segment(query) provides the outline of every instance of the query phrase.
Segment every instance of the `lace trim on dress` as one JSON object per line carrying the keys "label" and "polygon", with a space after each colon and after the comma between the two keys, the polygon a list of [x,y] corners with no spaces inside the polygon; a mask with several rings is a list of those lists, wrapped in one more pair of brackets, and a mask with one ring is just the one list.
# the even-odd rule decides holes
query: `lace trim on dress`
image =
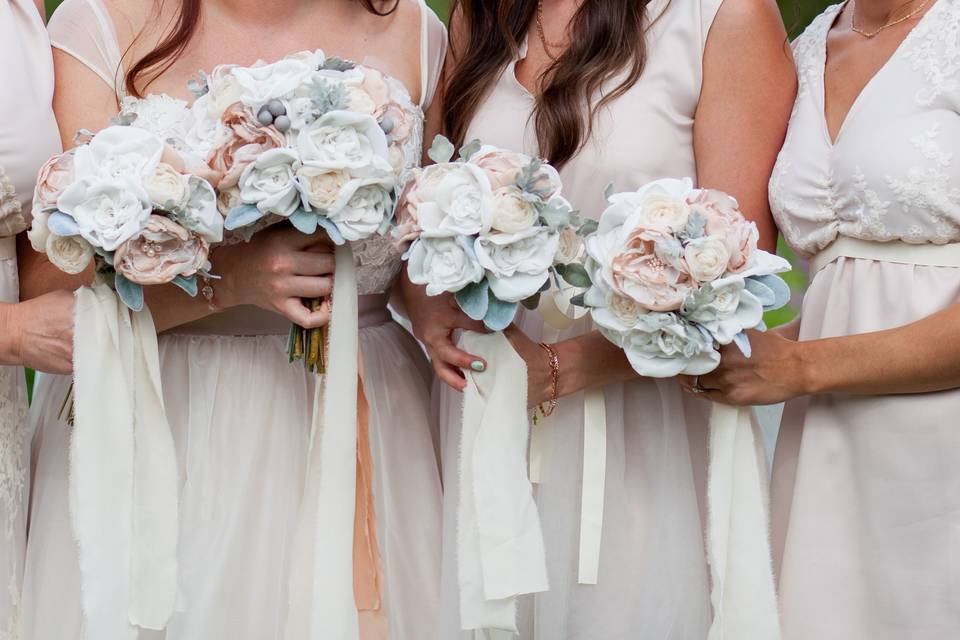
{"label": "lace trim on dress", "polygon": [[22,206],[11,180],[2,167],[0,167],[0,237],[8,237],[16,235],[28,227],[22,211]]}

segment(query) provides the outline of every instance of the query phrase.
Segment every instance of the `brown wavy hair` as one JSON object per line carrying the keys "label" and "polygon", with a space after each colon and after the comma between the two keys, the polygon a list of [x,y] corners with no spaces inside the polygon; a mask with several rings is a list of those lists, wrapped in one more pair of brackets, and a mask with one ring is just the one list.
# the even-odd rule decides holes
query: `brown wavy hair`
{"label": "brown wavy hair", "polygon": [[[194,36],[200,19],[202,0],[180,0],[178,10],[173,27],[153,50],[130,67],[125,76],[125,87],[128,94],[138,97],[143,97],[141,92],[171,67],[182,54]],[[387,16],[394,12],[399,4],[399,0],[353,0],[361,3],[369,12],[381,16]],[[157,13],[161,10],[164,0],[156,0],[155,9]],[[138,83],[142,83],[142,87],[138,87]]]}
{"label": "brown wavy hair", "polygon": [[[652,0],[584,0],[569,25],[570,45],[539,77],[533,118],[541,155],[557,167],[564,166],[589,140],[597,112],[630,89],[642,74],[647,58],[645,37],[648,26],[647,9]],[[448,73],[444,89],[444,128],[449,138],[462,145],[468,128],[479,107],[505,67],[517,55],[522,41],[532,32],[539,0],[456,0],[453,13],[460,22],[462,42],[456,42],[460,56]],[[608,82],[622,76],[622,80],[598,100],[593,99]]]}

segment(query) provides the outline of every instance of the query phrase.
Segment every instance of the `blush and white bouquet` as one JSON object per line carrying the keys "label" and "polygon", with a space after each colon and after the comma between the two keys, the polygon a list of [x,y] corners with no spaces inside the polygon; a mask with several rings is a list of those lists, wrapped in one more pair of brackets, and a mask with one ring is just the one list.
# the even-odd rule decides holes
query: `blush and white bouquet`
{"label": "blush and white bouquet", "polygon": [[111,126],[94,135],[83,133],[84,143],[49,160],[41,169],[33,200],[33,223],[27,234],[35,250],[46,254],[50,262],[66,273],[79,274],[94,261],[98,275],[112,285],[123,302],[134,311],[142,310],[144,299],[142,286],[173,283],[195,297],[198,290],[197,275],[209,272],[208,253],[212,244],[223,240],[223,220],[217,209],[215,190],[208,181],[185,170],[182,159],[157,136],[138,127]]}
{"label": "blush and white bouquet", "polygon": [[643,376],[703,375],[715,369],[720,361],[719,347],[734,343],[749,356],[748,329],[764,329],[763,312],[784,306],[789,301],[789,287],[777,274],[791,270],[787,260],[757,248],[759,234],[755,224],[744,218],[735,199],[719,191],[694,188],[691,179],[661,179],[645,185],[635,192],[608,194],[609,207],[602,213],[597,230],[586,238],[586,268],[593,283],[578,302],[588,308],[601,334],[623,349],[634,369]]}
{"label": "blush and white bouquet", "polygon": [[575,287],[590,284],[586,272],[578,262],[583,247],[581,235],[591,227],[580,227],[578,215],[561,195],[562,185],[556,169],[540,160],[523,154],[473,142],[461,148],[459,160],[453,161],[453,144],[439,135],[430,151],[430,157],[437,163],[416,171],[402,194],[395,234],[401,241],[412,241],[404,256],[408,263],[408,276],[413,283],[425,285],[428,296],[451,292],[464,312],[494,331],[504,330],[513,320],[519,304],[535,309],[542,293],[561,277]]}

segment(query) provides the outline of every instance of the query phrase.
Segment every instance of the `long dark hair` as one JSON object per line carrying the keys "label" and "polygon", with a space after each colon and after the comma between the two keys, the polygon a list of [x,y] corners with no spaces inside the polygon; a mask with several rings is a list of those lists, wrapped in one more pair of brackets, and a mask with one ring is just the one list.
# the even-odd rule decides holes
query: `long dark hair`
{"label": "long dark hair", "polygon": [[[652,0],[584,0],[570,23],[570,44],[562,54],[551,63],[539,80],[533,118],[541,155],[558,167],[572,158],[589,139],[597,111],[630,89],[642,74],[647,58],[645,35],[648,24],[647,9]],[[444,125],[447,136],[462,144],[469,125],[483,99],[511,59],[517,55],[521,43],[530,31],[536,15],[538,0],[456,0],[453,13],[462,23],[463,42],[457,42],[459,57],[447,75],[444,91]],[[595,101],[596,94],[607,82],[622,75],[623,79],[614,88]]]}
{"label": "long dark hair", "polygon": [[[170,68],[183,53],[195,34],[200,19],[202,0],[181,0],[173,27],[153,50],[133,64],[127,72],[125,78],[126,92],[133,96],[142,97],[141,91],[146,89],[149,85]],[[399,0],[354,0],[359,2],[371,13],[381,16],[388,16],[396,10]],[[159,13],[164,0],[155,0],[155,11]]]}

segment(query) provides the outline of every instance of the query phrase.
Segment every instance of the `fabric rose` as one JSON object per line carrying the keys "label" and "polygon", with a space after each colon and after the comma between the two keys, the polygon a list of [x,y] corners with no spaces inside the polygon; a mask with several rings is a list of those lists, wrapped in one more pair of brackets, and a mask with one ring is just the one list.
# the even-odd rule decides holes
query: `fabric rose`
{"label": "fabric rose", "polygon": [[417,180],[421,170],[414,170],[413,176],[405,185],[399,197],[395,212],[395,222],[392,234],[396,246],[403,252],[403,247],[417,238],[421,232],[418,220],[417,208],[419,204],[416,191]]}
{"label": "fabric rose", "polygon": [[411,114],[396,102],[388,102],[380,107],[374,114],[391,143],[395,145],[401,145],[408,140],[413,130],[413,120]]}
{"label": "fabric rose", "polygon": [[688,271],[692,278],[700,283],[711,282],[723,276],[726,271],[730,257],[724,238],[717,236],[706,236],[701,238],[690,240],[684,248],[684,257]]}
{"label": "fabric rose", "polygon": [[166,145],[155,135],[145,130],[130,126],[111,126],[94,135],[88,144],[76,148],[74,154],[74,179],[95,178],[102,180],[125,180],[138,183],[142,178],[151,174],[160,162]]}
{"label": "fabric rose", "polygon": [[175,222],[162,216],[151,215],[140,235],[127,241],[118,248],[114,256],[115,270],[132,282],[143,285],[163,284],[171,282],[178,276],[188,277],[197,273],[206,264],[210,245],[201,237],[189,231]]}
{"label": "fabric rose", "polygon": [[688,275],[657,255],[657,243],[660,238],[659,232],[646,230],[641,228],[635,230],[628,236],[627,241],[618,253],[611,258],[609,270],[609,283],[618,294],[628,296],[635,300],[646,309],[653,311],[671,311],[679,309],[687,296],[693,289],[693,284]]}
{"label": "fabric rose", "polygon": [[700,331],[673,313],[643,315],[639,318],[636,328],[624,334],[611,335],[609,330],[598,324],[600,331],[610,339],[617,338],[617,342],[624,350],[633,368],[641,375],[660,378],[671,377],[681,374],[690,375],[703,375],[715,369],[720,359],[720,354]]}
{"label": "fabric rose", "polygon": [[217,191],[217,207],[218,211],[223,218],[227,217],[231,210],[243,204],[239,187],[234,187],[227,189]]}
{"label": "fabric rose", "polygon": [[297,171],[297,176],[304,196],[311,207],[322,212],[332,210],[336,205],[344,188],[352,180],[347,172],[340,170],[328,170],[310,166],[301,166]]}
{"label": "fabric rose", "polygon": [[520,189],[514,186],[507,186],[496,190],[493,194],[493,218],[491,228],[506,234],[513,234],[522,232],[532,227],[538,219],[538,212],[532,203],[525,199]]}
{"label": "fabric rose", "polygon": [[426,285],[427,295],[434,296],[447,292],[459,291],[469,284],[480,282],[484,276],[484,271],[480,264],[468,239],[460,237],[444,237],[434,238],[424,237],[414,242],[410,249],[408,263],[408,276],[414,284]]}
{"label": "fabric rose", "polygon": [[389,172],[393,169],[389,163],[388,147],[385,134],[373,116],[342,111],[332,111],[322,116],[300,132],[297,139],[297,147],[303,164],[314,168],[332,170],[348,170],[356,177],[368,177],[377,173]]}
{"label": "fabric rose", "polygon": [[224,221],[218,210],[217,196],[212,186],[206,181],[196,176],[189,176],[187,181],[188,185],[188,197],[185,204],[173,211],[173,217],[181,224],[189,230],[199,234],[207,241],[213,243],[220,242],[223,238],[223,227]]}
{"label": "fabric rose", "polygon": [[747,268],[758,248],[759,234],[755,224],[745,219],[736,200],[723,192],[705,189],[698,192],[696,196],[690,200],[690,212],[698,214],[706,221],[705,231],[709,235],[715,235],[723,238],[730,256],[728,270],[737,273]]}
{"label": "fabric rose", "polygon": [[74,152],[71,150],[59,155],[54,156],[45,163],[39,172],[34,194],[32,209],[34,215],[41,211],[55,210],[57,206],[57,201],[64,190],[73,180],[73,168]]}
{"label": "fabric rose", "polygon": [[239,102],[231,105],[223,114],[221,121],[225,131],[224,139],[212,152],[208,158],[208,163],[212,169],[222,176],[217,186],[221,189],[228,189],[238,184],[240,177],[247,166],[256,160],[260,155],[269,150],[284,147],[285,143],[284,137],[273,127],[263,127]]}
{"label": "fabric rose", "polygon": [[559,233],[559,240],[557,253],[555,257],[555,262],[564,265],[571,264],[579,260],[583,252],[584,243],[582,238],[575,228],[571,227],[565,227]]}
{"label": "fabric rose", "polygon": [[[533,159],[525,154],[507,151],[489,146],[484,146],[467,161],[478,166],[487,174],[493,191],[514,185],[524,169],[528,167]],[[545,202],[549,200],[560,191],[561,187],[559,176],[553,166],[542,164],[539,169],[539,178],[535,186]]]}
{"label": "fabric rose", "polygon": [[328,212],[327,219],[335,225],[346,241],[357,241],[372,235],[384,226],[393,213],[392,180],[362,179],[352,181],[341,193],[332,210]]}
{"label": "fabric rose", "polygon": [[268,64],[261,62],[249,67],[236,67],[231,71],[239,87],[239,100],[255,112],[272,99],[282,99],[288,97],[304,82],[314,69],[306,60],[289,57],[277,62]]}
{"label": "fabric rose", "polygon": [[516,234],[494,234],[482,236],[476,240],[475,250],[480,264],[485,268],[492,293],[500,300],[506,302],[520,302],[536,294],[546,282],[559,245],[559,234],[545,227],[535,227]]}
{"label": "fabric rose", "polygon": [[763,318],[763,306],[758,298],[745,289],[745,280],[737,278],[715,288],[708,285],[704,287],[684,304],[684,315],[690,322],[694,322],[705,328],[719,344],[728,344],[742,331],[759,326]]}
{"label": "fabric rose", "polygon": [[693,190],[693,182],[689,179],[679,180],[663,179],[651,183],[634,192],[620,193],[610,196],[610,206],[603,216],[606,220],[609,227],[622,226],[632,229],[639,227],[666,233],[674,233],[686,229],[690,211],[686,200]]}
{"label": "fabric rose", "polygon": [[141,98],[129,96],[124,97],[120,106],[120,115],[124,117],[133,117],[133,126],[149,131],[181,152],[187,151],[190,146],[187,141],[189,133],[194,123],[194,119],[186,101],[174,98],[166,94],[151,93]]}
{"label": "fabric rose", "polygon": [[376,106],[378,111],[390,100],[390,89],[387,77],[383,73],[376,69],[369,67],[359,67],[362,74],[362,81],[360,86]]}
{"label": "fabric rose", "polygon": [[152,203],[158,208],[168,211],[172,211],[181,207],[185,206],[190,195],[189,177],[179,172],[167,163],[161,162],[154,170],[154,172],[143,179],[143,185]]}
{"label": "fabric rose", "polygon": [[416,174],[414,187],[408,194],[408,203],[416,208],[416,219],[424,235],[431,236],[475,235],[488,232],[494,219],[493,195],[487,178],[483,171],[474,165],[462,163],[448,163],[429,166]]}
{"label": "fabric rose", "polygon": [[122,243],[139,233],[151,213],[153,208],[148,195],[142,186],[123,180],[100,180],[93,178],[86,178],[73,184],[64,191],[59,200],[59,207],[61,211],[74,219],[82,236],[95,247],[108,251],[114,251]]}
{"label": "fabric rose", "polygon": [[376,112],[378,106],[367,92],[361,86],[351,85],[346,85],[348,107],[350,111],[361,114],[372,115]]}
{"label": "fabric rose", "polygon": [[59,236],[52,234],[48,234],[46,240],[44,251],[52,264],[62,271],[68,274],[78,274],[83,272],[93,260],[94,254],[94,248],[85,240],[78,236]]}
{"label": "fabric rose", "polygon": [[27,236],[33,250],[43,254],[46,250],[46,243],[51,233],[48,227],[48,221],[52,211],[40,209],[33,212],[31,225],[27,232]]}
{"label": "fabric rose", "polygon": [[245,203],[254,204],[264,213],[273,213],[287,218],[300,207],[300,192],[296,177],[298,158],[295,151],[288,149],[272,149],[264,153],[252,164],[245,169],[239,182],[242,198]]}

